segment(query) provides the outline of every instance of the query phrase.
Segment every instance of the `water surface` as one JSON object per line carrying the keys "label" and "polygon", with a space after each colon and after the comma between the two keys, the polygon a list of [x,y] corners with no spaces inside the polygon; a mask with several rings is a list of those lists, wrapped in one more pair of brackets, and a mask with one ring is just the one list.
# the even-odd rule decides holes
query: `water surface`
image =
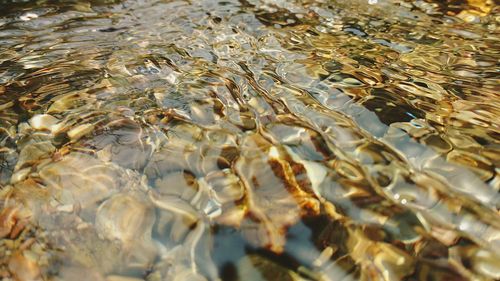
{"label": "water surface", "polygon": [[404,1],[400,0],[308,1],[252,0],[230,1],[4,1],[0,3],[0,275],[3,280],[123,280],[499,280],[500,276],[500,187],[499,10],[493,1]]}

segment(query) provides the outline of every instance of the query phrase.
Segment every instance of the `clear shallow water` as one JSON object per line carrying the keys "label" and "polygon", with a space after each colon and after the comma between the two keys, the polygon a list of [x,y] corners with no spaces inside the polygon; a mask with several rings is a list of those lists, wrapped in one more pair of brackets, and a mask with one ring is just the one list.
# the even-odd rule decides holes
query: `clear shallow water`
{"label": "clear shallow water", "polygon": [[0,251],[0,274],[4,280],[413,280],[492,280],[500,278],[499,159],[499,12],[492,1],[452,1],[446,5],[428,1],[310,1],[73,1],[1,1],[0,20]]}

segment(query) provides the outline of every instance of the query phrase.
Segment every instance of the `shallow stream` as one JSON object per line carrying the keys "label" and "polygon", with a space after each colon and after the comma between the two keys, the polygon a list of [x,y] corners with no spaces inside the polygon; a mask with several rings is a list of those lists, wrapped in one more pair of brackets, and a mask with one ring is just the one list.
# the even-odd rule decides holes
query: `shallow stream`
{"label": "shallow stream", "polygon": [[283,0],[101,1],[0,1],[0,280],[95,280],[99,281],[228,280],[500,280],[500,8],[491,0],[446,1],[354,0],[287,1]]}

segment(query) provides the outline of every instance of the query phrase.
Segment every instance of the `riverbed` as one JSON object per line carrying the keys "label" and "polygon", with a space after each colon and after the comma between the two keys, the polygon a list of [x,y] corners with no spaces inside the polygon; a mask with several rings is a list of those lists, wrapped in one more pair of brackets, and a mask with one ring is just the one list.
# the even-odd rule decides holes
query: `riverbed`
{"label": "riverbed", "polygon": [[493,1],[322,0],[318,1],[248,0],[153,1],[1,1],[0,6],[0,279],[5,280],[101,280],[105,281],[216,280],[500,280],[500,85],[500,11]]}

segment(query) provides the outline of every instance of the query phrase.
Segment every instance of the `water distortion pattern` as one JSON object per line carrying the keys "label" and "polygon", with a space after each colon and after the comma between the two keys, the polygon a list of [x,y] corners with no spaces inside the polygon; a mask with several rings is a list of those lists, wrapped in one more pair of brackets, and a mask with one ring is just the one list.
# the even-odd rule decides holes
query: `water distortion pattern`
{"label": "water distortion pattern", "polygon": [[100,281],[227,280],[500,280],[499,112],[500,12],[493,0],[405,1],[401,0],[309,1],[260,0],[194,1],[1,1],[0,6],[0,272],[1,280],[96,280]]}

